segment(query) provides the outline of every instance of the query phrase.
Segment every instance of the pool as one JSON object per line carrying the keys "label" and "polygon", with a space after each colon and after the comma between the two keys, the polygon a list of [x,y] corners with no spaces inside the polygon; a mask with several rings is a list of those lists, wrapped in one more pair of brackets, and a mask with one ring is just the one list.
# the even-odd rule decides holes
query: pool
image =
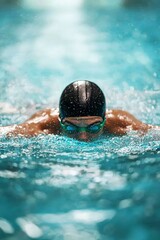
{"label": "pool", "polygon": [[[160,175],[159,171],[160,163],[160,136],[158,132],[153,131],[142,137],[133,132],[126,136],[120,137],[113,136],[103,137],[91,143],[81,142],[61,136],[41,136],[30,138],[10,138],[0,136],[0,239],[15,240],[19,239],[62,240],[79,240],[84,239],[99,240],[159,240],[160,232],[159,228],[160,218]],[[66,84],[78,79],[88,79],[94,81],[104,90],[108,108],[118,108],[127,110],[144,122],[160,125],[160,71],[159,67],[160,55],[160,38],[159,33],[160,27],[159,10],[153,7],[145,9],[141,8],[124,8],[117,0],[117,4],[105,6],[94,4],[90,1],[83,2],[79,0],[76,4],[69,0],[65,6],[56,0],[53,6],[45,4],[43,6],[30,4],[6,6],[0,8],[0,50],[1,54],[0,65],[0,87],[1,91],[0,104],[0,122],[1,126],[22,122],[37,110],[47,107],[57,107],[59,97]]]}

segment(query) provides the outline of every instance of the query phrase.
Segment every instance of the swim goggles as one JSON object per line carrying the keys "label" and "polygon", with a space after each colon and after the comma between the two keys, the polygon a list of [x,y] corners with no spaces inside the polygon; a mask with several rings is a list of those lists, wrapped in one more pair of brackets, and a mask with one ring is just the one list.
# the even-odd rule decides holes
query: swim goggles
{"label": "swim goggles", "polygon": [[98,133],[104,126],[106,119],[103,120],[103,121],[99,123],[95,123],[91,124],[86,127],[80,127],[73,124],[66,122],[68,123],[62,123],[64,122],[60,121],[60,124],[63,130],[68,133],[71,134],[73,134],[79,132],[86,132],[94,134],[94,133]]}

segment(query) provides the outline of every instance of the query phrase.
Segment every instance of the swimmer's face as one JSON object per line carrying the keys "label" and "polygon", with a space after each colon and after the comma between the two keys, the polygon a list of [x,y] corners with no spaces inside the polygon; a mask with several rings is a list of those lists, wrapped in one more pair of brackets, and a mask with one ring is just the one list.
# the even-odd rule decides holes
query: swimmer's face
{"label": "swimmer's face", "polygon": [[86,117],[70,117],[64,118],[61,124],[64,134],[68,136],[69,137],[71,137],[81,141],[90,141],[98,137],[103,133],[103,129],[105,122],[105,121],[102,117],[96,116],[88,116]]}

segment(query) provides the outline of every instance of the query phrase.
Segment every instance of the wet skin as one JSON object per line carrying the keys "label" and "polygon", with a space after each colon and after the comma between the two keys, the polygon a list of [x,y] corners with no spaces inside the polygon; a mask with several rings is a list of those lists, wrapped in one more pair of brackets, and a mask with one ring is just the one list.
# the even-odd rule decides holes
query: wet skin
{"label": "wet skin", "polygon": [[[125,111],[121,110],[112,110],[106,111],[106,121],[104,126],[99,132],[95,133],[90,133],[83,131],[78,132],[72,135],[65,132],[62,128],[60,124],[59,115],[58,109],[46,109],[38,112],[34,114],[27,120],[24,123],[17,125],[2,127],[0,127],[0,133],[8,136],[12,136],[19,135],[29,137],[35,136],[39,134],[47,134],[66,135],[73,138],[84,141],[89,141],[94,139],[98,137],[103,134],[104,135],[108,135],[112,134],[117,135],[122,135],[126,134],[131,131],[137,131],[143,134],[147,132],[149,129],[153,129],[160,130],[160,126],[153,126],[142,122],[137,119],[131,114]],[[87,117],[66,118],[64,120],[76,125],[80,127],[86,127],[91,124],[102,121],[102,118],[98,116],[85,116]]]}

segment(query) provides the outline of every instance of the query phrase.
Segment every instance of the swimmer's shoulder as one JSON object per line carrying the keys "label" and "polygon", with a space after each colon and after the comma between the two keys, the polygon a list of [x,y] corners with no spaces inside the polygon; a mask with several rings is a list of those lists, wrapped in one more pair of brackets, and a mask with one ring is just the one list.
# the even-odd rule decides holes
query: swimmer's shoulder
{"label": "swimmer's shoulder", "polygon": [[107,110],[106,113],[106,121],[105,128],[106,132],[113,134],[118,134],[123,135],[130,131],[138,131],[147,132],[147,130],[151,128],[151,126],[142,122],[130,113],[126,111],[117,109],[113,109],[111,110]]}
{"label": "swimmer's shoulder", "polygon": [[120,116],[134,116],[128,112],[124,110],[118,109],[109,109],[111,110],[106,110],[106,118],[112,118]]}
{"label": "swimmer's shoulder", "polygon": [[59,113],[59,112],[58,108],[48,108],[39,111],[35,113],[21,125],[22,127],[26,129],[26,127],[35,129],[35,133],[38,131],[42,133],[55,134],[59,134],[60,130]]}
{"label": "swimmer's shoulder", "polygon": [[107,110],[106,113],[106,119],[108,120],[115,121],[119,123],[128,122],[140,122],[139,120],[130,113],[124,110],[118,109],[110,109],[112,110]]}
{"label": "swimmer's shoulder", "polygon": [[124,115],[126,115],[124,111],[119,110],[115,109],[110,109],[112,110],[106,110],[106,122],[104,128],[104,132],[107,134],[119,134],[117,135],[121,134],[125,134],[126,132],[123,125],[124,125]]}
{"label": "swimmer's shoulder", "polygon": [[47,108],[45,109],[39,110],[39,111],[33,114],[30,118],[25,121],[28,123],[33,121],[36,122],[40,122],[48,120],[54,120],[52,119],[58,120],[59,114],[59,109],[57,108]]}
{"label": "swimmer's shoulder", "polygon": [[55,108],[51,109],[47,108],[39,111],[35,113],[28,119],[24,122],[20,124],[11,126],[0,127],[0,135],[3,134],[7,135],[8,136],[15,136],[17,135],[24,136],[28,137],[33,136],[40,134],[59,134],[61,133],[60,129],[59,116],[59,110]]}

